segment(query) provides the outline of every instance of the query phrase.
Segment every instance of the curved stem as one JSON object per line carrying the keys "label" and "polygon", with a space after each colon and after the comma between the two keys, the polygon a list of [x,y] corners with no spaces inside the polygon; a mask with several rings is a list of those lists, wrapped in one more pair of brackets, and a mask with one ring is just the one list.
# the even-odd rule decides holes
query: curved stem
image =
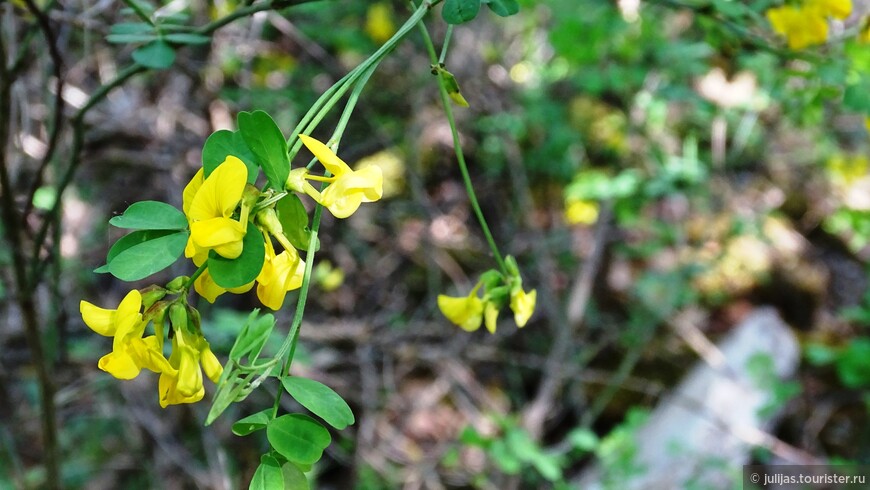
{"label": "curved stem", "polygon": [[[456,155],[469,201],[496,262],[501,272],[506,276],[510,275],[503,258],[493,237],[478,201],[461,146],[459,135],[454,117],[450,100],[442,77],[438,76],[439,91],[446,118],[450,127]],[[419,27],[432,63],[435,64],[439,62],[435,50],[434,45],[425,26],[421,23]]]}

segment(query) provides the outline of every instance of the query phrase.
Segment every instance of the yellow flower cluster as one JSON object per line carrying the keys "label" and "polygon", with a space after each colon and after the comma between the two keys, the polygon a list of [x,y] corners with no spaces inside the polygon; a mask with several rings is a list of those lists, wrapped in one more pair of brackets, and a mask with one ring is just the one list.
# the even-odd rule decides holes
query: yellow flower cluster
{"label": "yellow flower cluster", "polygon": [[[507,278],[494,271],[486,272],[467,296],[459,297],[453,297],[445,295],[438,295],[437,301],[439,309],[446,318],[464,330],[470,332],[477,331],[483,323],[490,333],[495,333],[499,311],[506,301],[514,314],[514,321],[519,328],[524,327],[533,314],[536,306],[536,290],[526,292],[522,287],[522,283],[517,266],[513,258],[509,256],[506,262],[509,274]],[[481,298],[478,293],[483,286],[485,291]]]}
{"label": "yellow flower cluster", "polygon": [[[233,156],[228,156],[206,179],[201,169],[193,178],[183,191],[183,210],[189,221],[191,233],[185,252],[186,257],[191,258],[198,267],[204,265],[210,250],[228,259],[235,259],[241,254],[249,214],[257,198],[257,189],[245,184],[247,172],[244,162]],[[383,196],[383,176],[380,168],[374,165],[355,172],[322,142],[301,134],[300,138],[331,175],[317,176],[302,168],[291,171],[286,185],[287,189],[309,195],[338,218],[346,218],[353,214],[363,202],[374,202]],[[255,220],[264,237],[265,251],[264,265],[255,281],[237,288],[225,289],[215,283],[207,269],[197,278],[194,285],[197,292],[211,303],[224,292],[242,293],[249,290],[257,283],[257,296],[264,305],[275,310],[280,309],[287,292],[297,289],[301,286],[305,263],[286,237],[272,208],[266,208],[256,213]],[[326,182],[330,184],[323,192],[317,190],[307,180]],[[276,253],[271,237],[275,238],[284,250]],[[238,209],[238,220],[234,218]]]}
{"label": "yellow flower cluster", "polygon": [[[274,208],[284,189],[263,193],[247,182],[248,168],[238,157],[229,155],[207,176],[201,168],[183,190],[182,209],[188,221],[190,233],[183,253],[200,268],[193,283],[194,289],[209,302],[228,291],[236,293],[247,292],[257,283],[257,296],[264,305],[276,311],[282,307],[287,292],[301,288],[305,264],[285,233]],[[159,374],[158,390],[160,406],[200,401],[204,395],[203,374],[216,383],[222,374],[222,367],[202,334],[198,311],[188,305],[185,296],[191,279],[181,276],[164,287],[151,286],[145,295],[137,290],[130,291],[115,309],[104,309],[85,301],[80,302],[80,311],[85,324],[100,335],[113,337],[112,351],[99,360],[98,367],[120,379],[134,379],[144,368]],[[323,143],[306,136],[299,136],[328,172],[325,176],[310,175],[305,168],[291,172],[287,190],[306,193],[339,218],[346,218],[355,212],[363,202],[377,201],[383,194],[383,177],[379,167],[373,166],[354,171]],[[264,255],[261,268],[254,281],[236,288],[224,288],[216,283],[206,266],[210,253],[233,261],[241,257],[252,228],[262,235]],[[171,355],[164,356],[164,323],[167,316],[170,322]],[[330,183],[322,192],[315,189],[307,180]],[[166,294],[181,295],[172,301],[162,300]],[[144,335],[149,324],[153,324],[153,335]],[[274,238],[284,250],[276,252]]]}
{"label": "yellow flower cluster", "polygon": [[768,10],[767,17],[775,31],[786,38],[790,48],[796,50],[811,46],[825,43],[828,38],[828,17],[843,19],[849,16],[852,10],[852,0],[805,0],[801,5],[786,5]]}
{"label": "yellow flower cluster", "polygon": [[[148,308],[139,290],[131,290],[116,309],[104,309],[82,300],[79,308],[85,324],[98,334],[113,338],[112,351],[101,358],[98,363],[99,368],[119,379],[134,379],[144,368],[160,374],[158,386],[160,406],[165,407],[172,404],[191,403],[201,400],[204,396],[203,373],[214,382],[218,382],[223,368],[199,330],[198,320],[188,318],[187,306],[176,303],[170,305],[165,302],[159,302]],[[168,360],[164,354],[163,322],[166,310],[170,310],[172,329],[172,351]],[[155,334],[143,337],[146,327],[153,321]]]}

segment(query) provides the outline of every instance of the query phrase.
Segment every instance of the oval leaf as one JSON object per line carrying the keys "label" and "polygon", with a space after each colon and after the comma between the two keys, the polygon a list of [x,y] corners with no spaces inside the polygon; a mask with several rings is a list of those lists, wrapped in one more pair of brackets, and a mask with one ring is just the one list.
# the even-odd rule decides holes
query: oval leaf
{"label": "oval leaf", "polygon": [[277,460],[273,457],[269,455],[263,455],[260,463],[255,472],[249,487],[250,490],[267,490],[284,489],[284,478],[281,467]]}
{"label": "oval leaf", "polygon": [[492,12],[501,17],[507,17],[518,13],[519,7],[517,0],[489,0],[488,6]]}
{"label": "oval leaf", "polygon": [[202,160],[204,172],[204,177],[207,178],[215,168],[225,161],[227,156],[231,155],[237,157],[246,165],[248,172],[247,182],[253,184],[256,180],[259,171],[257,159],[245,143],[239,132],[234,132],[227,130],[220,130],[213,133],[207,139],[204,145],[202,155]]}
{"label": "oval leaf", "polygon": [[212,252],[208,259],[208,270],[217,285],[227,289],[239,287],[254,281],[261,271],[265,258],[265,245],[263,236],[256,226],[252,222],[248,222],[246,234],[243,240],[243,250],[240,256],[235,259],[227,259]]}
{"label": "oval leaf", "polygon": [[243,418],[234,423],[232,427],[232,432],[236,435],[241,436],[245,436],[262,429],[266,427],[271,419],[270,414],[273,409],[266,409]]}
{"label": "oval leaf", "polygon": [[277,190],[283,190],[290,170],[290,164],[286,142],[281,131],[269,114],[259,110],[251,113],[247,112],[240,112],[237,117],[238,128],[244,141],[256,157],[272,187]]}
{"label": "oval leaf", "polygon": [[113,217],[108,221],[112,225],[119,228],[146,230],[182,230],[188,228],[188,223],[184,213],[167,203],[156,201],[142,201],[131,204],[122,215]]}
{"label": "oval leaf", "polygon": [[188,231],[140,230],[133,232],[118,240],[109,251],[106,266],[96,270],[100,272],[108,272],[120,279],[127,281],[134,281],[142,279],[163,269],[174,263],[183,252],[189,236]]}
{"label": "oval leaf", "polygon": [[289,394],[304,407],[337,429],[341,430],[354,423],[355,419],[352,411],[344,399],[329,387],[315,380],[295,376],[283,378],[282,383]]}
{"label": "oval leaf", "polygon": [[327,429],[314,419],[302,414],[287,414],[272,420],[267,427],[267,437],[273,448],[290,462],[306,465],[314,463],[320,459],[323,451],[331,442],[331,437]]}
{"label": "oval leaf", "polygon": [[157,40],[149,43],[133,51],[132,57],[135,62],[145,67],[155,69],[162,69],[167,68],[173,64],[175,59],[175,52],[171,46],[163,41]]}
{"label": "oval leaf", "polygon": [[480,8],[480,0],[445,0],[442,10],[442,17],[444,21],[450,24],[461,24],[470,21],[476,17]]}

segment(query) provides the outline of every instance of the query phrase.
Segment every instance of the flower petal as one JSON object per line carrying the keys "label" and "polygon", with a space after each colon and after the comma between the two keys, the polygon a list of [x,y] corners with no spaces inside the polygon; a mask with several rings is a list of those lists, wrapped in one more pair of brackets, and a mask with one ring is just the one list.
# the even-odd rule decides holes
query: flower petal
{"label": "flower petal", "polygon": [[226,160],[217,167],[205,180],[192,199],[188,215],[189,219],[193,222],[219,217],[229,218],[238,205],[245,187],[247,176],[247,169],[244,163],[234,156],[227,156]]}
{"label": "flower petal", "polygon": [[85,324],[94,331],[99,334],[105,336],[113,336],[116,330],[116,326],[113,320],[115,315],[116,310],[110,310],[98,307],[86,301],[80,301],[80,311]]}
{"label": "flower petal", "polygon": [[340,176],[351,171],[348,165],[342,160],[327,146],[314,138],[300,134],[299,137],[303,143],[328,171],[334,175]]}
{"label": "flower petal", "polygon": [[222,256],[229,259],[235,259],[241,254],[243,247],[242,241],[245,235],[246,229],[242,223],[228,218],[217,217],[191,223],[191,236],[195,245],[202,248],[213,249]]}

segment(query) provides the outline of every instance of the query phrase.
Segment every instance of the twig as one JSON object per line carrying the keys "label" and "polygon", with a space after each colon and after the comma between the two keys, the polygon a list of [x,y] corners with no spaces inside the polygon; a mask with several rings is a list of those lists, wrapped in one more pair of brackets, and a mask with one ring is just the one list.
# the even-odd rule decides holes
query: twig
{"label": "twig", "polygon": [[11,96],[11,86],[14,80],[7,70],[6,47],[0,37],[0,191],[2,191],[2,219],[5,230],[4,234],[13,257],[13,271],[17,291],[16,300],[23,316],[25,334],[37,373],[40,392],[41,408],[40,412],[46,475],[46,488],[53,489],[60,488],[60,479],[53,383],[49,365],[44,354],[34,296],[35,286],[28,281],[26,257],[24,253],[21,234],[23,229],[22,218],[17,211],[6,157],[10,134]]}

